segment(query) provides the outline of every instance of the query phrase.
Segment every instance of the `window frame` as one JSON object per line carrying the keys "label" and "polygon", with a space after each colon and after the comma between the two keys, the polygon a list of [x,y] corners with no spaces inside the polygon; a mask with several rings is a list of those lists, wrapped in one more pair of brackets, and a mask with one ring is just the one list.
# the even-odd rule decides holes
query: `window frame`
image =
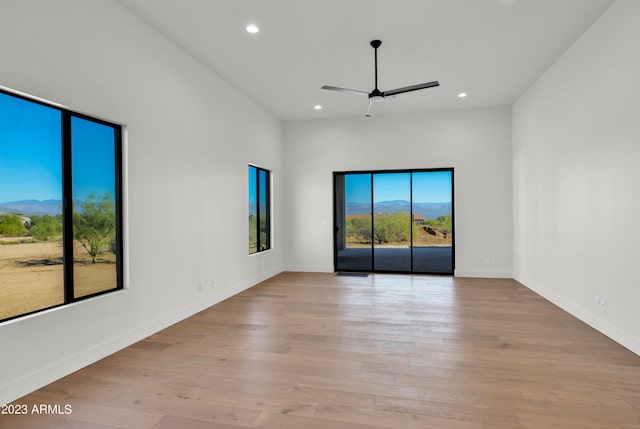
{"label": "window frame", "polygon": [[[0,86],[0,94],[16,98],[59,111],[61,116],[60,148],[62,155],[62,213],[63,231],[62,235],[63,261],[63,302],[58,304],[18,314],[0,319],[1,323],[31,315],[55,308],[63,307],[78,302],[101,295],[107,294],[124,289],[123,198],[123,126],[119,124],[74,111],[56,103],[43,100],[39,98],[10,90]],[[112,128],[114,132],[114,152],[115,196],[115,215],[116,233],[115,237],[116,277],[116,287],[77,297],[75,297],[74,281],[73,216],[72,145],[72,121],[74,117]]]}
{"label": "window frame", "polygon": [[[249,234],[249,255],[253,255],[270,250],[272,248],[271,231],[271,171],[253,164],[248,164],[248,175],[249,189],[248,202],[250,207],[253,202],[256,208],[256,251],[251,251],[251,237]],[[262,231],[260,226],[261,206],[260,198],[263,187],[265,196],[265,231]],[[255,169],[255,201],[251,200],[251,174],[250,169]],[[262,248],[261,236],[263,232],[265,235],[266,246]],[[264,173],[264,184],[261,180],[261,173]]]}

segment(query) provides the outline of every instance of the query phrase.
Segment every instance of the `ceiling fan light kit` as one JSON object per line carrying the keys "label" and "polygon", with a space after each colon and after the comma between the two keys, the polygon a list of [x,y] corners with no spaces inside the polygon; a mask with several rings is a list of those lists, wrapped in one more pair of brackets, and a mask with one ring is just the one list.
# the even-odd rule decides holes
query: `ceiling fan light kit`
{"label": "ceiling fan light kit", "polygon": [[374,49],[374,62],[375,72],[374,89],[368,93],[364,91],[325,85],[320,88],[322,89],[343,92],[348,92],[363,95],[367,95],[369,100],[369,107],[365,116],[369,117],[371,116],[373,103],[381,102],[387,97],[395,98],[395,96],[404,93],[429,88],[439,86],[439,82],[435,81],[408,86],[385,91],[380,91],[378,88],[378,75],[377,50],[382,44],[381,40],[371,40],[370,44]]}

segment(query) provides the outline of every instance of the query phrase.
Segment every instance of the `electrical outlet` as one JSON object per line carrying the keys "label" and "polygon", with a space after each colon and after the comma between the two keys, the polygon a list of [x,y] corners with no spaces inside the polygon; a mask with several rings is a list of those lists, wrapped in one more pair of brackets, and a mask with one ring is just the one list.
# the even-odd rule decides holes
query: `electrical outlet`
{"label": "electrical outlet", "polygon": [[599,307],[600,305],[600,301],[599,296],[595,295],[594,298],[594,305],[595,307]]}
{"label": "electrical outlet", "polygon": [[490,265],[491,263],[491,259],[488,257],[486,257],[484,262],[486,266],[487,265]]}
{"label": "electrical outlet", "polygon": [[211,288],[214,288],[216,284],[217,283],[215,278],[212,278],[211,283]]}
{"label": "electrical outlet", "polygon": [[600,307],[602,311],[606,311],[607,304],[605,299],[603,297],[600,301]]}

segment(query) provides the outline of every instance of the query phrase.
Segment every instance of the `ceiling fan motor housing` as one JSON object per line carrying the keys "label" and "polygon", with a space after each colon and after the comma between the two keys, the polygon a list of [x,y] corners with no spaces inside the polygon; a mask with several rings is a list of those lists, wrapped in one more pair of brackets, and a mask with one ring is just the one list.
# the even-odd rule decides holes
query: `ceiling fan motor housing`
{"label": "ceiling fan motor housing", "polygon": [[370,93],[369,94],[369,100],[373,102],[378,102],[383,100],[384,98],[384,94],[376,88]]}

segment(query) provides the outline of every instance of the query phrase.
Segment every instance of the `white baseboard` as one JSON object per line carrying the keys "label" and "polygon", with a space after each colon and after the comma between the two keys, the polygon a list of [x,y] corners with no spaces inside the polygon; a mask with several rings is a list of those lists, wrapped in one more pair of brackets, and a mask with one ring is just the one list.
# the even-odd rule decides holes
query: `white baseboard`
{"label": "white baseboard", "polygon": [[505,278],[509,279],[513,278],[513,274],[511,272],[497,271],[491,271],[469,270],[461,270],[457,269],[453,272],[455,277],[480,278]]}
{"label": "white baseboard", "polygon": [[74,355],[69,356],[62,360],[53,363],[0,386],[0,404],[7,404],[20,398],[63,377],[89,365],[191,316],[282,272],[281,268],[248,279],[235,285],[213,292],[204,298],[172,313],[152,321],[104,342],[97,344]]}
{"label": "white baseboard", "polygon": [[554,304],[562,309],[631,351],[640,356],[640,339],[623,329],[618,327],[603,319],[598,315],[568,301],[551,290],[548,289],[531,281],[516,276],[515,280],[521,284]]}

